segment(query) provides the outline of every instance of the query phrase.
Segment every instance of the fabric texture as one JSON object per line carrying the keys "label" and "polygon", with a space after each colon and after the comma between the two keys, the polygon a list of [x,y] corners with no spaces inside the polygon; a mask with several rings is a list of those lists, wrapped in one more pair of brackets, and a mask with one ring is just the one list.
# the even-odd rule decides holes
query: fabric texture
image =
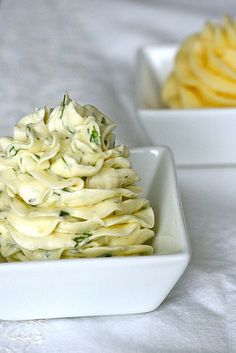
{"label": "fabric texture", "polygon": [[[220,19],[224,13],[235,14],[236,6],[233,0],[228,1],[150,0],[145,1],[133,0],[96,1],[58,0],[21,1],[3,0],[0,4],[0,100],[1,114],[0,125],[1,135],[11,134],[15,122],[34,108],[59,103],[66,89],[74,99],[84,104],[88,103],[96,105],[118,124],[117,139],[130,146],[140,146],[148,144],[137,121],[135,110],[135,62],[137,49],[145,45],[163,43],[178,43],[189,34],[198,30],[207,19]],[[96,353],[131,353],[163,353],[236,352],[236,224],[235,220],[236,200],[236,168],[204,168],[178,169],[178,175],[184,210],[191,240],[193,253],[190,265],[182,278],[157,310],[146,314],[106,317],[41,320],[22,322],[0,321],[0,353],[37,352]]]}

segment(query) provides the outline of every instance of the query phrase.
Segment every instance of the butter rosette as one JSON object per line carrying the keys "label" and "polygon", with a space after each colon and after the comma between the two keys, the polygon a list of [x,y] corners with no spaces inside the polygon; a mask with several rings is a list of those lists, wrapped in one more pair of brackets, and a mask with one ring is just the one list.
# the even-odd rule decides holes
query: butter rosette
{"label": "butter rosette", "polygon": [[13,137],[4,137],[0,139],[0,250],[3,257],[8,261],[44,260],[50,259],[134,255],[150,255],[153,250],[151,245],[145,244],[153,237],[154,215],[147,199],[138,198],[141,189],[134,184],[140,179],[133,170],[129,158],[129,150],[123,145],[115,146],[115,138],[112,132],[115,126],[111,120],[92,105],[81,106],[65,95],[62,103],[53,109],[44,108],[24,117],[16,124]]}
{"label": "butter rosette", "polygon": [[224,17],[222,25],[207,23],[202,32],[193,35],[186,39],[178,51],[175,60],[173,70],[163,85],[162,94],[162,99],[165,105],[170,108],[178,108],[229,107],[236,107],[236,23],[229,17]]}

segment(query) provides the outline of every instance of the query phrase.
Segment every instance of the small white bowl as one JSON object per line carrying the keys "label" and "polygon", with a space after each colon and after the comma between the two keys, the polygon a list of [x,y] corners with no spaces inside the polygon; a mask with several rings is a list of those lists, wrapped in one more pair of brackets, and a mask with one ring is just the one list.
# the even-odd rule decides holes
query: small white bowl
{"label": "small white bowl", "polygon": [[141,184],[144,189],[144,196],[148,198],[155,212],[157,228],[157,235],[154,241],[154,255],[148,256],[122,257],[65,260],[34,262],[10,263],[0,263],[0,279],[1,283],[0,300],[1,305],[0,319],[11,320],[18,320],[101,315],[122,314],[148,312],[159,306],[183,273],[190,259],[190,246],[178,191],[173,160],[169,150],[161,147],[146,147],[132,150],[131,157],[134,168],[142,178]]}
{"label": "small white bowl", "polygon": [[158,144],[170,146],[173,151],[177,165],[227,165],[236,163],[236,108],[184,109],[168,109],[163,107],[160,96],[162,84],[172,69],[175,55],[177,50],[177,46],[150,46],[142,49],[138,52],[136,94],[137,114],[141,124],[146,134],[148,144]]}

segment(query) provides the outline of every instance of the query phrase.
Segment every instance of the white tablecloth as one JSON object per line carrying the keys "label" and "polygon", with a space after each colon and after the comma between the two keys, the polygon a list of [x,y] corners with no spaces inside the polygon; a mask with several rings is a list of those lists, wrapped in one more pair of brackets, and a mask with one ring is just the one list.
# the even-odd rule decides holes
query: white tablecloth
{"label": "white tablecloth", "polygon": [[[47,0],[32,1],[2,0],[0,4],[0,124],[1,134],[12,134],[13,125],[21,116],[46,103],[52,105],[60,101],[66,89],[75,100],[96,105],[118,122],[117,139],[131,146],[147,145],[136,119],[134,105],[135,55],[137,48],[143,45],[170,42],[178,42],[190,33],[199,29],[207,18],[216,19],[226,12],[235,15],[236,5],[234,1],[213,1],[165,0],[153,1],[125,0],[83,1],[69,0],[65,1]],[[236,168],[213,168],[209,169],[179,169],[178,173],[182,199],[193,250],[192,260],[184,275],[159,308],[151,313],[125,316],[45,320],[22,322],[0,322],[0,353],[32,352],[56,353],[123,352],[151,353],[214,352],[236,352],[236,219]]]}

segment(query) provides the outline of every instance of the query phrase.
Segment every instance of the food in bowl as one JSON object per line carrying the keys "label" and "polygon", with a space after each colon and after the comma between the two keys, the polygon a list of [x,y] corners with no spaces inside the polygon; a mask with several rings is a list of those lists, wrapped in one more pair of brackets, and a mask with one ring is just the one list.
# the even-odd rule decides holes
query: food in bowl
{"label": "food in bowl", "polygon": [[166,107],[173,109],[184,108],[206,108],[217,107],[219,108],[236,106],[236,22],[229,17],[225,16],[221,25],[208,22],[201,32],[195,34],[187,38],[180,47],[177,53],[172,71],[164,83],[162,90],[162,100]]}
{"label": "food in bowl", "polygon": [[147,199],[137,197],[141,189],[134,184],[139,180],[129,160],[129,150],[123,145],[115,146],[114,123],[96,108],[90,105],[82,106],[65,95],[61,104],[52,109],[46,107],[24,117],[15,125],[13,137],[4,137],[0,139],[0,253],[6,261],[48,260],[64,258],[102,257],[136,255],[150,255],[153,251],[152,246],[146,243],[154,236],[154,215]]}

